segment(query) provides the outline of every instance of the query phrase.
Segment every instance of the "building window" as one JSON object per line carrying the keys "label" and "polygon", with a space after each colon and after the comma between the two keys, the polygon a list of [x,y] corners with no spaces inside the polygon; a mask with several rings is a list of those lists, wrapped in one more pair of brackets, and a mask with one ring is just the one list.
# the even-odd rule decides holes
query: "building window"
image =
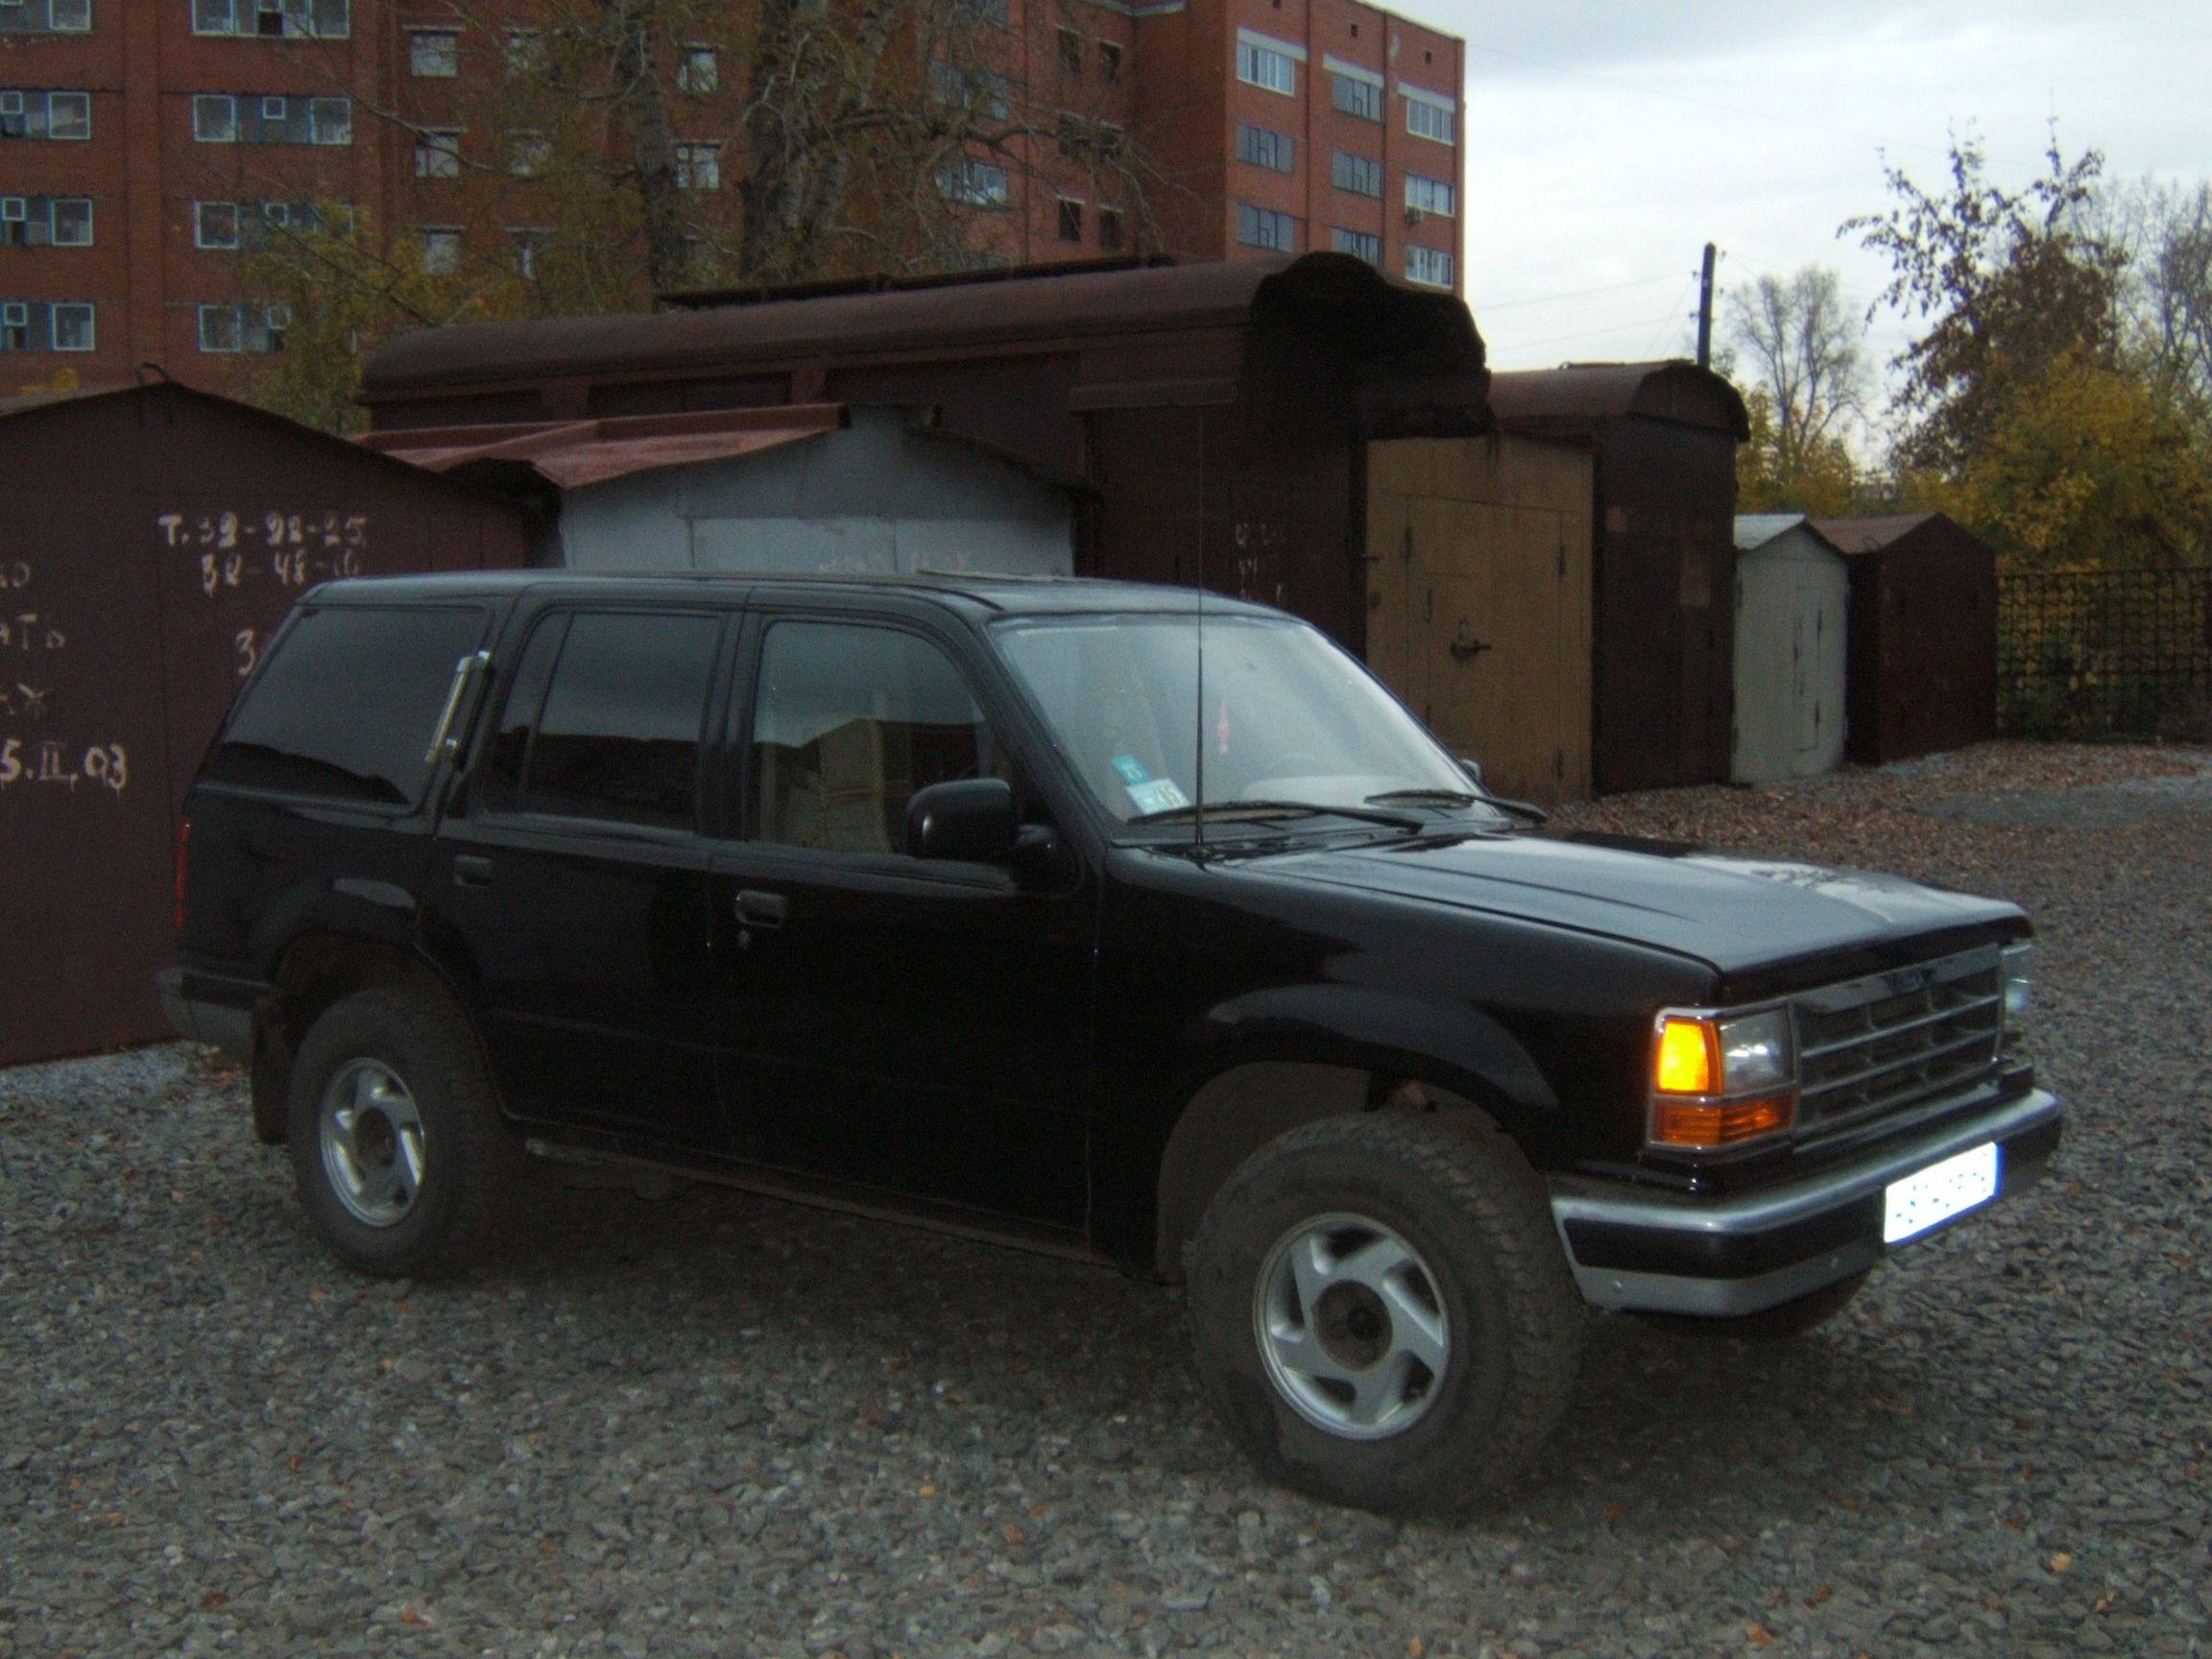
{"label": "building window", "polygon": [[1450,288],[1454,282],[1454,255],[1446,251],[1414,246],[1407,248],[1406,274],[1410,281]]}
{"label": "building window", "polygon": [[676,145],[677,186],[684,190],[713,191],[721,188],[720,170],[721,142],[696,142]]}
{"label": "building window", "polygon": [[270,38],[347,38],[349,35],[349,0],[193,0],[192,28],[197,35]]}
{"label": "building window", "polygon": [[228,95],[194,95],[192,106],[194,139],[203,143],[235,143],[238,139],[236,99]]}
{"label": "building window", "polygon": [[1336,188],[1370,198],[1381,199],[1383,188],[1382,165],[1380,161],[1338,150],[1333,157],[1333,183]]}
{"label": "building window", "polygon": [[0,351],[25,351],[31,349],[30,319],[31,307],[28,302],[18,301],[0,302]]}
{"label": "building window", "polygon": [[1381,123],[1382,111],[1382,84],[1379,77],[1373,80],[1340,71],[1332,73],[1334,108],[1340,112],[1370,121]]}
{"label": "building window", "polygon": [[1295,60],[1289,53],[1241,37],[1238,43],[1237,69],[1238,81],[1286,95],[1296,95]]}
{"label": "building window", "polygon": [[1005,27],[1010,23],[1009,0],[951,0],[950,11],[953,21],[973,26],[986,24]]}
{"label": "building window", "polygon": [[544,66],[542,31],[533,28],[512,27],[506,31],[504,41],[504,68],[508,77],[522,77],[539,73]]}
{"label": "building window", "polygon": [[1084,204],[1081,200],[1062,197],[1057,200],[1057,237],[1062,243],[1080,244],[1083,239]]}
{"label": "building window", "polygon": [[221,301],[198,305],[199,349],[204,354],[270,353],[282,353],[292,315],[289,306],[250,302]]}
{"label": "building window", "polygon": [[1239,123],[1238,138],[1238,159],[1242,162],[1286,174],[1293,171],[1295,147],[1293,135],[1247,123]]}
{"label": "building window", "polygon": [[1120,208],[1100,206],[1097,213],[1097,247],[1102,253],[1113,253],[1120,252],[1124,245],[1124,230],[1123,212]]}
{"label": "building window", "polygon": [[1382,248],[1380,236],[1358,231],[1338,227],[1332,229],[1332,247],[1334,251],[1352,254],[1380,269],[1382,257]]}
{"label": "building window", "polygon": [[1450,101],[1402,85],[1401,89],[1407,100],[1407,130],[1408,133],[1448,145],[1455,144],[1455,108]]}
{"label": "building window", "polygon": [[461,131],[430,129],[419,132],[413,151],[413,171],[417,178],[448,180],[459,178],[462,172],[460,150]]}
{"label": "building window", "polygon": [[52,305],[53,350],[64,352],[88,352],[95,349],[95,307],[89,303],[58,303]]}
{"label": "building window", "polygon": [[1056,30],[1058,67],[1064,76],[1078,78],[1083,74],[1084,37],[1080,31],[1063,26]]}
{"label": "building window", "polygon": [[0,89],[0,138],[60,141],[86,141],[91,136],[90,98],[87,92],[35,89]]}
{"label": "building window", "polygon": [[551,240],[551,231],[541,228],[509,228],[507,232],[512,242],[514,266],[517,276],[532,281],[539,276],[542,252]]}
{"label": "building window", "polygon": [[1406,180],[1405,204],[1408,211],[1449,217],[1455,216],[1455,190],[1452,183],[1409,174]]}
{"label": "building window", "polygon": [[350,98],[343,97],[318,97],[310,101],[309,129],[312,143],[324,146],[349,146],[352,139],[352,109]]}
{"label": "building window", "polygon": [[0,244],[29,247],[88,247],[93,245],[93,208],[90,199],[77,197],[0,196]]}
{"label": "building window", "polygon": [[1118,84],[1121,80],[1122,48],[1117,43],[1101,39],[1095,42],[1098,60],[1100,81],[1109,84]]}
{"label": "building window", "polygon": [[940,59],[932,60],[930,68],[932,95],[942,104],[998,120],[1007,120],[1010,110],[1009,82],[1006,74],[978,66],[951,63]]}
{"label": "building window", "polygon": [[460,71],[460,36],[457,31],[448,29],[414,29],[409,32],[409,69],[412,76],[425,78],[456,78]]}
{"label": "building window", "polygon": [[1057,119],[1057,153],[1062,159],[1079,159],[1089,151],[1088,124],[1079,115],[1064,112]]}
{"label": "building window", "polygon": [[1092,139],[1098,159],[1109,164],[1119,159],[1122,148],[1123,129],[1112,123],[1102,121],[1093,124]]}
{"label": "building window", "polygon": [[949,200],[978,207],[1002,208],[1009,204],[1008,174],[1004,168],[973,158],[964,158],[942,169],[938,173],[939,189]]}
{"label": "building window", "polygon": [[194,205],[194,243],[199,249],[222,251],[234,250],[240,246],[240,217],[237,204],[229,202],[197,202]]}
{"label": "building window", "polygon": [[421,265],[424,272],[434,275],[449,275],[459,267],[463,232],[457,228],[421,228],[419,232]]}
{"label": "building window", "polygon": [[1238,220],[1238,241],[1242,245],[1284,252],[1296,252],[1296,222],[1292,216],[1239,203],[1237,206]]}
{"label": "building window", "polygon": [[684,47],[678,67],[677,85],[684,92],[702,95],[715,93],[719,87],[719,49],[711,45],[690,44]]}
{"label": "building window", "polygon": [[94,213],[92,202],[89,198],[66,197],[53,199],[50,204],[51,244],[58,247],[89,247],[94,245]]}
{"label": "building window", "polygon": [[543,133],[528,130],[512,130],[503,134],[502,144],[506,172],[517,178],[534,178],[542,174],[550,158],[551,151],[550,141]]}
{"label": "building window", "polygon": [[91,0],[0,0],[0,33],[85,33],[92,28]]}

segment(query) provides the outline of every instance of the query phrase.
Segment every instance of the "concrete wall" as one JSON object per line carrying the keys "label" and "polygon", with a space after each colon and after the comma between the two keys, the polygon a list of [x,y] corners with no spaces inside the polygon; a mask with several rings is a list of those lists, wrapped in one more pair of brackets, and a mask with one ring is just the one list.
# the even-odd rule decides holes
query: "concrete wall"
{"label": "concrete wall", "polygon": [[856,407],[850,427],[742,458],[650,471],[566,493],[560,532],[563,563],[571,567],[598,569],[895,572],[925,570],[1067,574],[1072,571],[1072,509],[1068,493],[992,455],[913,426],[905,411]]}

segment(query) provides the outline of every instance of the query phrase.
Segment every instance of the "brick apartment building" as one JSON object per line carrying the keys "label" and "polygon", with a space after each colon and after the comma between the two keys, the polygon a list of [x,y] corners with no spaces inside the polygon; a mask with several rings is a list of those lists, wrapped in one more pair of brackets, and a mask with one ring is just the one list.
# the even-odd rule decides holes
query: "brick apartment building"
{"label": "brick apartment building", "polygon": [[[146,361],[187,382],[223,390],[260,355],[284,349],[287,316],[246,292],[241,258],[272,226],[299,222],[318,201],[362,204],[383,225],[410,228],[432,264],[471,256],[529,264],[535,248],[531,177],[541,133],[486,128],[470,86],[535,43],[531,0],[454,8],[431,0],[0,0],[0,397],[71,371],[84,386],[119,383]],[[1004,31],[990,56],[1025,108],[1047,111],[1011,157],[977,155],[935,182],[973,212],[976,257],[1030,264],[1160,250],[1197,259],[1337,248],[1413,281],[1458,291],[1463,66],[1459,40],[1354,0],[947,0],[982,28]],[[709,217],[733,218],[725,156],[738,144],[745,64],[737,39],[687,41],[671,76],[680,179]],[[1150,182],[1137,203],[1095,161],[1122,143],[1142,147]],[[488,226],[484,191],[500,192]]]}

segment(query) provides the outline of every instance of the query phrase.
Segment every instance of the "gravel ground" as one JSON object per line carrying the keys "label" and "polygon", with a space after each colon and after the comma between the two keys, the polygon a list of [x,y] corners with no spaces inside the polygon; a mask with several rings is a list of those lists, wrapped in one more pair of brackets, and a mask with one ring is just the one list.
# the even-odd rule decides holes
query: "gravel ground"
{"label": "gravel ground", "polygon": [[2043,926],[2037,1059],[2075,1107],[2057,1175],[2025,1199],[1905,1252],[1836,1324],[1791,1347],[1763,1350],[1599,1320],[1554,1455],[1494,1509],[1467,1525],[1393,1524],[1272,1491],[1247,1473],[1202,1408],[1174,1296],[1104,1271],[705,1190],[651,1204],[620,1192],[563,1192],[504,1262],[454,1284],[372,1286],[336,1269],[307,1236],[280,1157],[252,1144],[240,1082],[180,1046],[0,1074],[0,1653],[847,1654],[1220,1653],[1229,1655],[2189,1654],[2212,1650],[2212,1485],[2203,1479],[2212,1414],[2212,812],[2200,752],[1992,748],[1779,790],[1686,790],[1613,800],[1563,822],[1889,867],[2025,901]]}

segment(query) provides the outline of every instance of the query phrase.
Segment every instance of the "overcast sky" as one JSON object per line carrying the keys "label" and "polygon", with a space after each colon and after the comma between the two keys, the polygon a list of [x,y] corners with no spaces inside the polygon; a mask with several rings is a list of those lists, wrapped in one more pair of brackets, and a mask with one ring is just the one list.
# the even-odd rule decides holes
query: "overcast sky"
{"label": "overcast sky", "polygon": [[[1887,281],[1887,265],[1835,235],[1843,218],[1885,208],[1884,156],[1931,190],[1943,180],[1949,132],[1978,131],[1998,181],[2021,185],[2040,167],[2052,116],[2067,157],[2100,147],[2111,179],[2212,177],[2212,7],[2200,0],[1399,0],[1405,12],[1464,37],[1468,47],[1466,196],[1462,216],[1467,298],[1499,369],[1686,352],[1701,244],[1720,246],[1720,286],[1816,262],[1838,268],[1847,292],[1863,303]],[[1884,313],[1870,340],[1882,359],[1905,340],[1898,319]]]}

